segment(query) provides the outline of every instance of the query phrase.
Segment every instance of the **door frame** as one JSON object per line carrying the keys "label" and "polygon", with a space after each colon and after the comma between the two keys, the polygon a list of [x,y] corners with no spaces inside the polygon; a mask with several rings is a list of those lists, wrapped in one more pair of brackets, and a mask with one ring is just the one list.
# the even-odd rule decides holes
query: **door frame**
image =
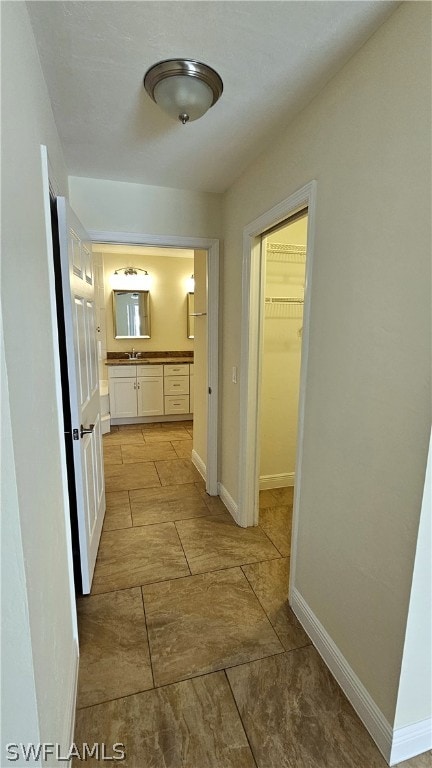
{"label": "door frame", "polygon": [[240,428],[238,522],[242,527],[258,525],[259,473],[259,441],[260,381],[262,342],[262,319],[264,302],[263,259],[261,252],[261,237],[266,231],[287,219],[303,208],[308,208],[307,245],[300,379],[296,465],[290,583],[294,583],[295,560],[301,488],[304,424],[308,362],[311,297],[317,182],[313,180],[247,225],[243,231],[242,298],[240,383]]}
{"label": "door frame", "polygon": [[207,367],[209,394],[208,400],[207,431],[206,490],[208,494],[214,496],[218,494],[218,413],[219,393],[218,389],[219,365],[219,356],[218,352],[219,336],[218,320],[219,316],[219,239],[162,235],[151,235],[143,233],[112,232],[108,231],[88,230],[92,242],[133,245],[190,249],[207,251],[208,255],[207,264],[208,282],[207,333]]}

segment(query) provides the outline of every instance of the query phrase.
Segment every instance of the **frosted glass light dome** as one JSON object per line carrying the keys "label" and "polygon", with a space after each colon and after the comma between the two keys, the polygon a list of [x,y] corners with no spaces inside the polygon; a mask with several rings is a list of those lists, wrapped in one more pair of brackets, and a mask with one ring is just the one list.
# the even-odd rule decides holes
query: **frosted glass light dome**
{"label": "frosted glass light dome", "polygon": [[203,63],[194,60],[182,59],[172,59],[158,62],[146,72],[144,79],[144,87],[152,99],[166,112],[175,119],[179,119],[183,124],[197,119],[204,115],[210,107],[214,105],[221,95],[223,90],[223,83],[217,72]]}
{"label": "frosted glass light dome", "polygon": [[162,79],[156,86],[154,90],[154,97],[157,104],[173,118],[183,120],[187,115],[189,121],[193,121],[203,116],[212,105],[213,101],[213,93],[210,87],[205,83],[197,78],[180,75]]}

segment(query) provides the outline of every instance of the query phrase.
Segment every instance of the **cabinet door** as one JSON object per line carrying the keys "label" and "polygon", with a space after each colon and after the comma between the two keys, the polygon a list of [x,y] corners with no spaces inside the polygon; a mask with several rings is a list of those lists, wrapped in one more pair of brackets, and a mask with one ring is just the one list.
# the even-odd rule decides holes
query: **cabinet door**
{"label": "cabinet door", "polygon": [[137,417],[137,386],[135,377],[125,377],[123,378],[114,378],[109,380],[110,412],[112,418],[129,417]]}
{"label": "cabinet door", "polygon": [[154,377],[146,376],[137,378],[138,386],[138,416],[151,416],[162,415],[164,411],[163,388],[163,377]]}

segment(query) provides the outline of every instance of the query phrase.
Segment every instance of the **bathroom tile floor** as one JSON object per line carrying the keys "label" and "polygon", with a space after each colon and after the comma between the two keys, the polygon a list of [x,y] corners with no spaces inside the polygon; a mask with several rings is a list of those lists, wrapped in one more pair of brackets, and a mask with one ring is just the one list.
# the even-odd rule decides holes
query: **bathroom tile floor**
{"label": "bathroom tile floor", "polygon": [[[385,761],[311,644],[287,603],[292,506],[292,488],[263,491],[260,496],[260,527],[243,530],[236,525],[219,498],[207,497],[203,482],[190,461],[192,421],[115,428],[104,439],[107,508],[91,595],[78,599],[80,663],[75,743],[105,743],[108,755],[116,743],[124,744],[126,758],[118,763],[126,768],[385,768]],[[430,753],[402,764],[399,768],[432,768]],[[103,764],[92,756],[85,761],[90,767]]]}

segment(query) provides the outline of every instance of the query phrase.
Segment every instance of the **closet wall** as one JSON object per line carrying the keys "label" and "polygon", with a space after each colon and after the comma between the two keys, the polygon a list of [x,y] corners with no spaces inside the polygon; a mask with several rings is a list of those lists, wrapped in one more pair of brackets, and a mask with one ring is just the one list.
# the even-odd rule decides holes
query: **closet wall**
{"label": "closet wall", "polygon": [[[266,237],[263,243],[263,252],[265,256],[266,272],[261,398],[261,437],[260,488],[280,487],[294,484],[301,352],[301,334],[303,319],[303,301],[304,294],[307,216]],[[299,299],[297,303],[285,299]]]}

